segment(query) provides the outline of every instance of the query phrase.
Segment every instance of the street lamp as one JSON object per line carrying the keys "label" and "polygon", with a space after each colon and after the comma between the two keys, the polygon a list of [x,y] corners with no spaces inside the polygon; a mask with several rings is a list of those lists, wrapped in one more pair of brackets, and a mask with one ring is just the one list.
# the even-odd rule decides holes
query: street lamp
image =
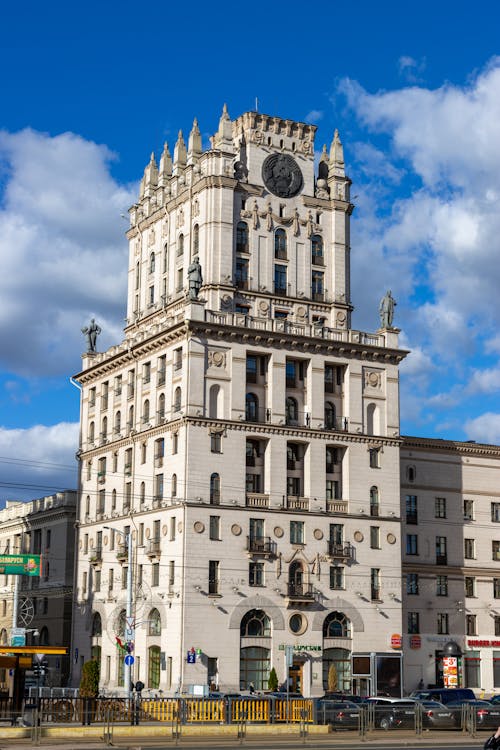
{"label": "street lamp", "polygon": [[[130,531],[127,533],[113,527],[108,526],[104,526],[105,529],[111,530],[124,538],[128,553],[127,586],[126,617],[126,629],[131,629],[134,638],[134,633],[133,628],[129,626],[132,621],[132,574],[133,548],[132,535]],[[124,672],[124,677],[126,689],[129,699],[132,699],[131,680],[131,667],[130,660],[125,657]]]}

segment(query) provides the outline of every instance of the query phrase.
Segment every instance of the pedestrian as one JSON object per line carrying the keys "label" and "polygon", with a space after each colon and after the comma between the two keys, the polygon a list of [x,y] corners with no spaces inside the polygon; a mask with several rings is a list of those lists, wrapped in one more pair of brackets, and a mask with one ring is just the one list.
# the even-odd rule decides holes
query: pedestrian
{"label": "pedestrian", "polygon": [[252,696],[255,692],[255,690],[253,682],[250,682],[249,685],[249,691]]}
{"label": "pedestrian", "polygon": [[498,750],[500,747],[500,725],[496,731],[494,735],[493,735],[485,742],[484,746],[484,750]]}

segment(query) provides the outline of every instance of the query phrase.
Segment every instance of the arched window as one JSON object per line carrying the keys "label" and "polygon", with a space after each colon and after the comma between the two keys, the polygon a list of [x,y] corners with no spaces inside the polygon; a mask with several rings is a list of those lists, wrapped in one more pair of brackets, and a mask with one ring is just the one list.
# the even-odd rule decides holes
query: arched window
{"label": "arched window", "polygon": [[140,489],[140,498],[139,498],[141,506],[145,504],[145,483],[143,482],[141,482]]}
{"label": "arched window", "polygon": [[321,236],[317,235],[313,235],[311,238],[311,245],[312,263],[316,265],[324,265],[323,254],[323,240]]}
{"label": "arched window", "polygon": [[378,487],[372,486],[370,489],[370,516],[379,516],[379,492]]}
{"label": "arched window", "polygon": [[180,234],[178,238],[177,252],[177,256],[182,256],[184,252],[184,235]]}
{"label": "arched window", "polygon": [[209,418],[217,418],[220,416],[219,411],[219,397],[221,390],[220,386],[215,384],[210,387],[209,396]]}
{"label": "arched window", "polygon": [[163,274],[169,273],[168,272],[168,246],[169,245],[165,244],[163,252]]}
{"label": "arched window", "polygon": [[178,387],[175,390],[174,395],[174,399],[173,408],[174,412],[179,412],[181,409],[181,389],[182,388]]}
{"label": "arched window", "polygon": [[218,473],[212,473],[210,479],[210,504],[220,504],[220,477]]}
{"label": "arched window", "polygon": [[379,426],[379,410],[376,404],[370,403],[367,408],[367,435],[376,435],[380,434]]}
{"label": "arched window", "polygon": [[115,415],[115,422],[114,431],[116,435],[119,435],[121,430],[121,411],[117,411]]}
{"label": "arched window", "polygon": [[98,613],[94,613],[92,620],[91,633],[92,637],[97,637],[102,636],[102,624],[101,615]]}
{"label": "arched window", "polygon": [[150,253],[149,266],[149,271],[150,273],[154,273],[155,269],[155,253],[153,252]]}
{"label": "arched window", "polygon": [[285,230],[278,228],[275,233],[274,243],[275,253],[275,258],[280,259],[287,259],[287,238]]}
{"label": "arched window", "polygon": [[94,442],[95,438],[95,424],[92,420],[89,425],[89,430],[88,434],[89,440],[90,442]]}
{"label": "arched window", "polygon": [[323,685],[325,690],[331,690],[350,693],[351,689],[351,655],[349,650],[342,648],[332,648],[323,650]]}
{"label": "arched window", "polygon": [[193,228],[193,240],[192,255],[193,257],[198,255],[199,253],[199,227],[197,223]]}
{"label": "arched window", "polygon": [[286,424],[291,425],[296,425],[298,422],[298,404],[296,399],[292,397],[287,397],[286,399],[285,408]]}
{"label": "arched window", "polygon": [[237,225],[236,232],[236,252],[240,252],[249,253],[249,239],[248,226],[246,222],[239,221]]}
{"label": "arched window", "polygon": [[0,632],[0,643],[3,645],[7,645],[8,640],[8,636],[7,631],[4,627]]}
{"label": "arched window", "polygon": [[165,396],[162,392],[159,396],[158,401],[158,415],[159,419],[164,419],[165,417]]}
{"label": "arched window", "polygon": [[271,621],[268,615],[262,610],[256,609],[252,609],[243,616],[240,625],[240,635],[243,637],[271,637]]}
{"label": "arched window", "polygon": [[325,619],[323,625],[323,638],[330,638],[337,637],[350,638],[351,636],[351,624],[349,619],[342,612],[334,611],[329,614]]}
{"label": "arched window", "polygon": [[41,628],[39,638],[39,645],[49,645],[49,633],[48,628],[45,626]]}
{"label": "arched window", "polygon": [[116,489],[113,489],[112,492],[112,510],[115,510],[116,508],[116,500],[117,496]]}
{"label": "arched window", "polygon": [[140,267],[139,263],[136,263],[135,272],[135,288],[139,290],[140,280]]}
{"label": "arched window", "polygon": [[134,406],[130,406],[129,411],[128,422],[127,427],[129,431],[133,429],[134,427]]}
{"label": "arched window", "polygon": [[332,430],[336,428],[335,419],[335,407],[333,403],[328,400],[325,404],[324,416],[325,420],[325,428]]}
{"label": "arched window", "polygon": [[293,596],[301,596],[307,594],[311,586],[305,581],[305,573],[303,565],[301,561],[295,560],[289,565],[288,586],[289,594]]}
{"label": "arched window", "polygon": [[408,481],[412,482],[415,481],[416,475],[416,470],[415,466],[411,465],[409,465],[406,470],[406,474]]}
{"label": "arched window", "polygon": [[156,609],[152,609],[149,615],[148,620],[148,635],[155,636],[161,635],[161,619],[159,611]]}
{"label": "arched window", "polygon": [[177,496],[177,475],[173,473],[171,481],[171,494],[172,498]]}
{"label": "arched window", "polygon": [[101,434],[101,438],[105,441],[107,437],[108,423],[108,422],[106,415],[102,420]]}
{"label": "arched window", "polygon": [[258,422],[258,400],[257,396],[253,393],[246,393],[246,421],[254,422]]}
{"label": "arched window", "polygon": [[148,650],[148,687],[152,689],[158,689],[160,684],[160,675],[161,653],[160,646],[151,646]]}
{"label": "arched window", "polygon": [[147,398],[144,402],[143,407],[143,423],[148,423],[150,418],[150,403],[148,399]]}

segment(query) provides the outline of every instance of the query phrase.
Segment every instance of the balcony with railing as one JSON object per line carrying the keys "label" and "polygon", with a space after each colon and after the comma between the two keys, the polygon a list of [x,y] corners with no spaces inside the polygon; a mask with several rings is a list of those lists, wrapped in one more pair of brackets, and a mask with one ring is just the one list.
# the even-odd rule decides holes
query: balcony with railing
{"label": "balcony with railing", "polygon": [[328,541],[327,546],[327,554],[332,560],[341,561],[345,563],[354,561],[355,557],[355,551],[353,546],[349,543],[344,543],[340,544],[332,541]]}
{"label": "balcony with railing", "polygon": [[348,513],[348,502],[340,499],[326,499],[326,512],[331,513]]}
{"label": "balcony with railing", "polygon": [[286,509],[291,510],[304,511],[308,511],[310,506],[310,502],[309,498],[302,497],[298,496],[286,496]]}
{"label": "balcony with railing", "polygon": [[128,548],[126,544],[119,544],[117,547],[116,553],[116,557],[119,562],[125,562],[128,558]]}
{"label": "balcony with railing", "polygon": [[145,553],[150,558],[156,557],[160,557],[161,553],[161,542],[159,538],[154,538],[147,541]]}
{"label": "balcony with railing", "polygon": [[313,585],[309,583],[305,583],[289,582],[287,585],[287,598],[292,601],[301,602],[311,602],[315,600]]}
{"label": "balcony with railing", "polygon": [[257,555],[267,557],[272,557],[276,556],[277,544],[269,537],[257,537],[247,536],[247,552],[252,555]]}
{"label": "balcony with railing", "polygon": [[325,422],[324,429],[328,431],[335,431],[348,432],[349,426],[348,418],[343,416],[336,416],[336,417],[329,419]]}
{"label": "balcony with railing", "polygon": [[89,561],[91,565],[98,565],[102,563],[102,547],[100,546],[96,546],[91,552],[89,557]]}
{"label": "balcony with railing", "polygon": [[269,494],[251,492],[246,494],[245,503],[246,507],[255,508],[269,508]]}

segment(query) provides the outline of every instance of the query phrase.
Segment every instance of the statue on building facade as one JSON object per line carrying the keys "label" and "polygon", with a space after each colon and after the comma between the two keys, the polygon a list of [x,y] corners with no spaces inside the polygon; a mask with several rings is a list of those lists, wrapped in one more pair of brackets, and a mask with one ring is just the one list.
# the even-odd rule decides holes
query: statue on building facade
{"label": "statue on building facade", "polygon": [[391,291],[392,290],[388,290],[384,297],[380,300],[379,310],[381,325],[382,328],[392,328],[394,313],[394,309],[397,303],[392,296]]}
{"label": "statue on building facade", "polygon": [[92,318],[89,326],[82,328],[81,331],[87,338],[87,353],[96,353],[96,349],[97,337],[101,332],[101,328],[96,324],[95,319]]}
{"label": "statue on building facade", "polygon": [[189,266],[187,272],[189,288],[188,295],[190,300],[197,300],[199,292],[203,282],[201,265],[199,262],[198,256],[195,256],[192,262]]}

